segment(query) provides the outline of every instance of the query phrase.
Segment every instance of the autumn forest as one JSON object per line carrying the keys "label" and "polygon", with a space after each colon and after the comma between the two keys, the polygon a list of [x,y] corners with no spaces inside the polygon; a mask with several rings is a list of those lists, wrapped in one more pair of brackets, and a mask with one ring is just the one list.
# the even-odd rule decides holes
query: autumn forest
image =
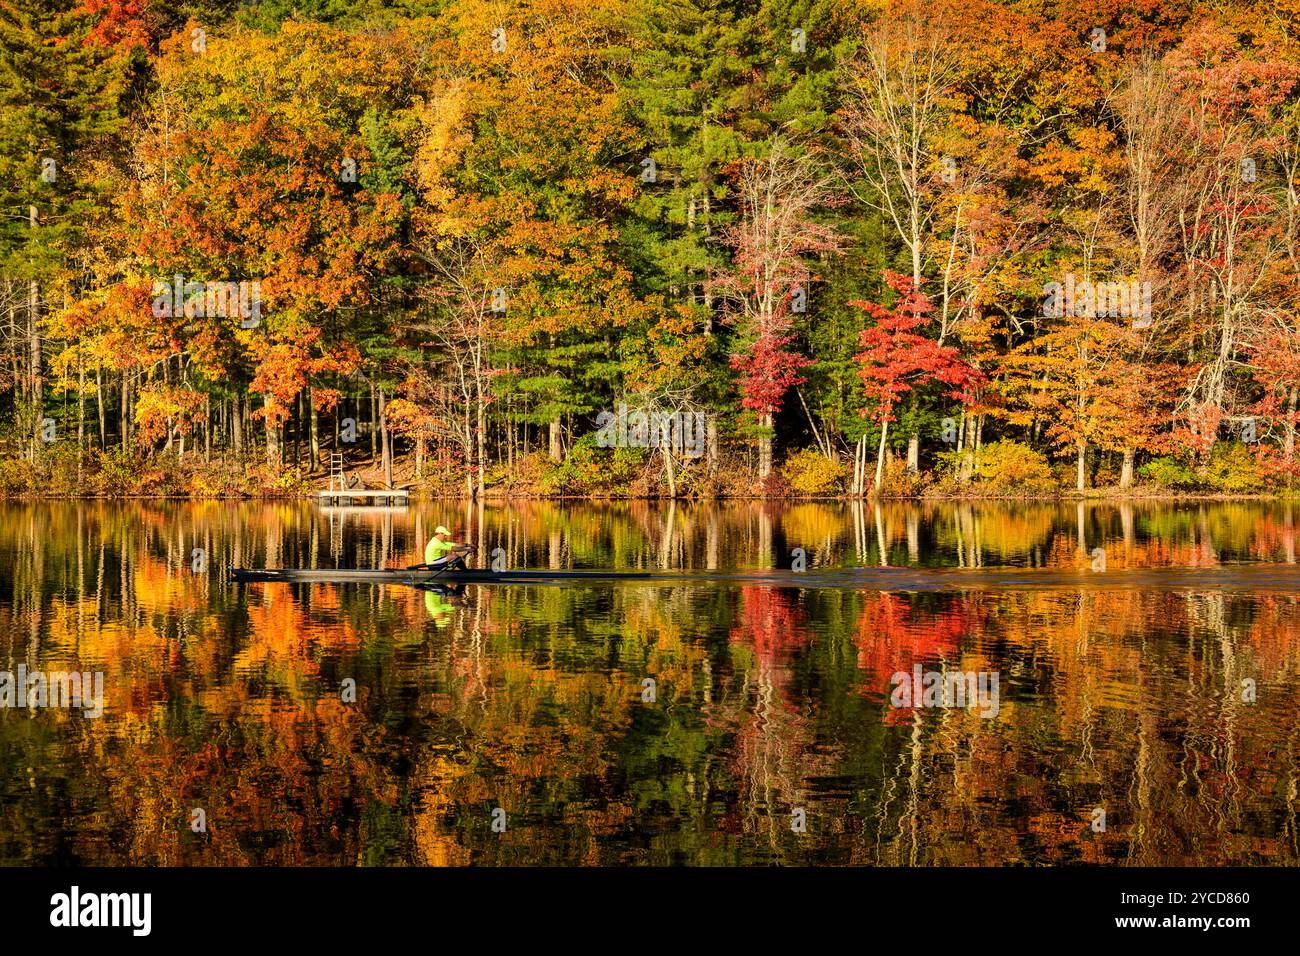
{"label": "autumn forest", "polygon": [[863,496],[1287,492],[1300,476],[1300,2],[1056,0],[390,0],[0,0],[0,495],[294,495],[344,468],[374,488],[402,485],[436,495]]}

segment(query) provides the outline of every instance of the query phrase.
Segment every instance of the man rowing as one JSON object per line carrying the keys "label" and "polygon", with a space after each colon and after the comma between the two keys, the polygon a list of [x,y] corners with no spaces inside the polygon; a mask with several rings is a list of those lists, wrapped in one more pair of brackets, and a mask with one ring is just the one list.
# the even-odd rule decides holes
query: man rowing
{"label": "man rowing", "polygon": [[463,555],[471,550],[468,545],[460,545],[451,540],[451,533],[445,526],[439,525],[435,530],[434,534],[425,547],[424,555],[425,565],[436,568],[446,567],[450,570],[465,570],[466,566]]}

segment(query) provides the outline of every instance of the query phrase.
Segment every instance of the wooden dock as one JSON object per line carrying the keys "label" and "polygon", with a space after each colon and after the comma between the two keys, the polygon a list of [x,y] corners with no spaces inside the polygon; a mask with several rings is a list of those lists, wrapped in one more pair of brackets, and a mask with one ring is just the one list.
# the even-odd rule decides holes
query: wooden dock
{"label": "wooden dock", "polygon": [[377,509],[382,506],[407,506],[409,499],[408,489],[378,489],[350,488],[346,472],[344,455],[340,452],[333,452],[330,457],[330,476],[329,487],[316,492],[318,502],[321,506],[332,505],[361,506]]}

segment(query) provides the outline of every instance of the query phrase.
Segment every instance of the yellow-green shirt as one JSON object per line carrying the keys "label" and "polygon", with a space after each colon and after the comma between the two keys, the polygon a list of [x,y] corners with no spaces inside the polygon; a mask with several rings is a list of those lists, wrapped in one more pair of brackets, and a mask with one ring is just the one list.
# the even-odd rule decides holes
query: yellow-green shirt
{"label": "yellow-green shirt", "polygon": [[449,540],[445,541],[440,541],[436,536],[430,540],[426,546],[424,554],[424,559],[426,564],[430,564],[441,558],[444,554],[453,550],[457,547],[456,543]]}

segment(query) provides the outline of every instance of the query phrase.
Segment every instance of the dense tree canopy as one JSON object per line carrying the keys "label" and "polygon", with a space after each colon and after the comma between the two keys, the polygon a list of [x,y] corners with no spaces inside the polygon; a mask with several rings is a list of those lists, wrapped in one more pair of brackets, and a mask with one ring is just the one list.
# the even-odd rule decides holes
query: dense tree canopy
{"label": "dense tree canopy", "polygon": [[[481,495],[500,485],[570,492],[615,485],[675,493],[779,492],[784,462],[813,448],[853,493],[915,486],[907,472],[967,483],[986,443],[1055,462],[1063,485],[1131,484],[1150,467],[1203,473],[1232,444],[1269,481],[1291,483],[1300,390],[1300,12],[1291,3],[767,0],[300,1],[0,0],[0,307],[5,315],[0,385],[0,454],[28,471],[3,474],[0,491],[35,488],[50,469],[253,467],[267,477],[324,475],[333,454],[383,467],[379,476]],[[600,455],[593,445],[598,416],[625,407],[708,422],[703,455],[669,441]]]}

